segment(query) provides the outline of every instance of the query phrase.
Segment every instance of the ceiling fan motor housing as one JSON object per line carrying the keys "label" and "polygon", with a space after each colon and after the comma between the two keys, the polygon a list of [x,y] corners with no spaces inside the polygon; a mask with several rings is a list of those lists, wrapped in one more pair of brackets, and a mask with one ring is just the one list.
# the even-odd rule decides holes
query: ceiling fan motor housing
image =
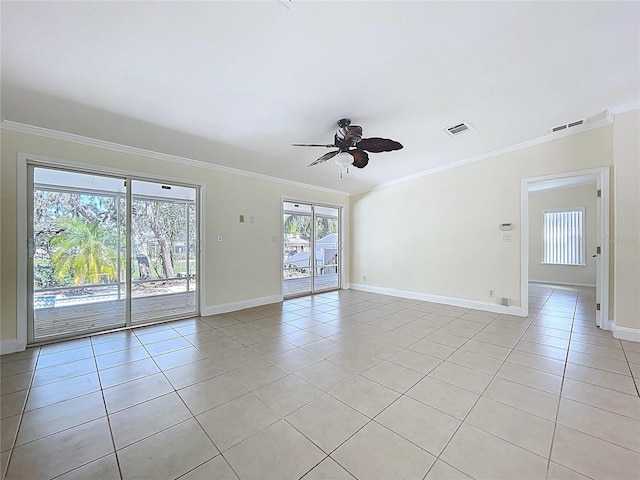
{"label": "ceiling fan motor housing", "polygon": [[[308,166],[313,166],[326,161],[343,153],[349,154],[352,159],[351,165],[358,168],[364,168],[369,162],[368,152],[384,152],[396,150],[403,148],[400,143],[390,139],[375,137],[363,139],[363,130],[361,126],[355,125],[351,125],[351,119],[344,118],[337,121],[338,128],[334,136],[334,144],[292,144],[296,146],[333,147],[338,149],[322,155]],[[349,161],[348,157],[344,158],[336,158],[336,162],[343,168],[343,163],[348,169]]]}
{"label": "ceiling fan motor housing", "polygon": [[350,126],[350,119],[342,119],[338,121],[339,128],[336,133],[335,138],[335,145],[344,151],[356,145],[362,140],[362,127],[358,126]]}

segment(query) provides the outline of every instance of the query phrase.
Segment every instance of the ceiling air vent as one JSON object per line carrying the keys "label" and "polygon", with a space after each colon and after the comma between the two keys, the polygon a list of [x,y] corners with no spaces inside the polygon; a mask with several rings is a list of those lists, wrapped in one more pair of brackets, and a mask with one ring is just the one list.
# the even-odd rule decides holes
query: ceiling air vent
{"label": "ceiling air vent", "polygon": [[456,136],[461,134],[472,129],[472,128],[468,123],[464,122],[448,127],[444,129],[448,134],[452,136]]}
{"label": "ceiling air vent", "polygon": [[583,125],[585,122],[584,118],[576,121],[554,127],[550,129],[551,133],[556,132],[569,128],[581,125]]}

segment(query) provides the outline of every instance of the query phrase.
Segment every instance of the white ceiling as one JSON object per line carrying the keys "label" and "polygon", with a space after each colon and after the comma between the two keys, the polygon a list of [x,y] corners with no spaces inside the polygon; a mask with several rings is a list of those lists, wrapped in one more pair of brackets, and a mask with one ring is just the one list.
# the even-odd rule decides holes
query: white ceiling
{"label": "white ceiling", "polygon": [[[319,2],[266,0],[258,2],[1,2],[2,119],[353,193],[383,183],[472,158],[547,135],[552,127],[640,101],[640,2]],[[364,136],[383,136],[403,142],[404,150],[371,155],[369,166],[339,179],[339,168],[331,161],[308,169],[307,164],[324,153],[326,149],[293,147],[290,143],[331,143],[336,120],[346,116],[364,127]],[[475,129],[452,138],[442,129],[463,121],[469,122]]]}

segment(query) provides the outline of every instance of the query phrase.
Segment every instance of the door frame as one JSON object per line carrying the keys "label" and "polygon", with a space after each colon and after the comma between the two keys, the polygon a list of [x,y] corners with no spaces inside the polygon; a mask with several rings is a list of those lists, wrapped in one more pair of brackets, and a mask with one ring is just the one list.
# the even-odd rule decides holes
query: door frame
{"label": "door frame", "polygon": [[[543,184],[560,186],[569,182],[595,182],[601,193],[600,201],[597,202],[596,244],[601,247],[601,252],[597,259],[596,289],[597,295],[596,302],[600,304],[600,312],[596,311],[596,325],[605,330],[613,330],[613,323],[609,318],[609,243],[610,173],[610,167],[597,168],[521,179],[521,305],[524,316],[528,316],[529,248],[529,191],[530,187]],[[585,252],[586,256],[595,252]]]}
{"label": "door frame", "polygon": [[[57,158],[19,152],[17,166],[17,256],[17,270],[16,274],[17,284],[16,306],[17,314],[17,345],[18,351],[25,349],[28,344],[28,256],[27,245],[29,213],[28,208],[30,202],[28,198],[30,194],[28,180],[28,165],[32,164],[37,166],[73,170],[82,173],[122,177],[126,177],[135,180],[160,182],[192,187],[197,189],[199,223],[198,228],[199,241],[198,250],[198,263],[200,267],[206,265],[206,251],[205,223],[201,220],[205,218],[205,182],[193,180],[186,181],[179,178],[110,167],[97,164],[89,164]],[[200,314],[205,299],[203,285],[206,285],[205,268],[198,268],[198,278],[196,302],[196,315]],[[125,329],[138,327],[139,325],[121,327]],[[85,336],[90,333],[77,335]]]}
{"label": "door frame", "polygon": [[[193,185],[175,182],[153,180],[148,178],[143,180],[128,176],[127,181],[131,180],[131,188],[127,188],[127,203],[133,205],[136,200],[151,201],[157,201],[171,203],[180,203],[173,199],[166,199],[161,196],[149,195],[134,193],[134,186],[135,182],[140,182],[148,184],[153,183],[160,186],[170,183],[171,186],[180,187],[196,190],[196,201],[195,205],[196,209],[196,232],[199,232],[198,227],[201,223],[199,206],[198,187]],[[127,312],[126,317],[128,321],[127,327],[135,327],[149,324],[150,320],[136,320],[133,313],[136,308],[139,312],[139,307],[134,308],[135,298],[131,295],[130,300],[127,301]],[[155,323],[176,320],[175,316],[170,315],[152,319],[150,323]],[[140,280],[134,280],[133,275],[127,276],[127,283],[126,288],[127,292],[132,291],[134,285]],[[196,274],[195,281],[196,291],[200,290],[200,278],[198,272],[201,266],[198,257],[196,268]],[[127,223],[133,233],[134,225],[132,214],[133,209],[127,209]],[[133,263],[133,242],[131,241],[126,244],[127,250],[127,257]],[[201,310],[199,299],[199,295],[195,295],[195,311],[194,315],[199,315]],[[188,286],[193,282],[188,276],[186,280]],[[156,296],[151,295],[146,298],[152,298]],[[187,229],[188,227],[188,215],[187,217]]]}
{"label": "door frame", "polygon": [[[347,256],[345,253],[345,233],[347,229],[347,218],[344,205],[330,203],[312,200],[305,200],[298,198],[282,195],[280,201],[280,242],[283,241],[284,215],[284,202],[305,204],[312,206],[312,235],[313,245],[315,248],[315,223],[314,206],[318,206],[338,209],[339,232],[338,239],[339,270],[338,275],[338,280],[339,286],[335,289],[331,289],[315,292],[314,283],[314,273],[315,269],[311,267],[311,292],[299,295],[301,296],[318,293],[321,293],[350,288],[345,281],[346,273],[345,260]],[[284,280],[283,275],[284,253],[284,245],[280,243],[280,287],[281,297],[284,298]],[[295,297],[285,297],[289,299]],[[315,249],[313,253],[315,256]]]}

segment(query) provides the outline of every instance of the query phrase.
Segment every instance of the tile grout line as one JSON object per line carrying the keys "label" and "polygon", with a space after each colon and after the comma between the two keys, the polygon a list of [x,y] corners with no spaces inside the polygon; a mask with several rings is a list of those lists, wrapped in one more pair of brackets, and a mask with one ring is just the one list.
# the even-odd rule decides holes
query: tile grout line
{"label": "tile grout line", "polygon": [[[563,373],[558,407],[556,411],[556,420],[554,423],[554,432],[552,438],[551,448],[549,458],[547,474],[548,475],[551,463],[551,452],[552,454],[558,423],[558,419],[561,401],[562,401],[562,393],[566,376],[566,369],[569,363],[568,359],[571,343],[571,339],[573,332],[573,327],[575,323],[577,310],[574,311],[574,315],[572,321],[572,326],[569,339],[569,344],[567,348],[567,358],[565,362],[565,372]],[[624,447],[595,436],[563,425],[563,427],[583,434],[618,447],[623,448],[632,452],[639,453]],[[578,472],[562,464],[558,464],[568,469],[589,478],[585,473]],[[576,301],[576,309],[579,302],[579,291]],[[593,408],[597,408],[599,407],[594,407],[588,404],[585,404]],[[580,403],[584,404],[583,402],[576,402]]]}
{"label": "tile grout line", "polygon": [[[571,339],[573,331],[573,326],[575,319],[575,311],[576,305],[574,305],[574,311],[572,319],[571,329],[569,333],[569,338],[568,340],[563,372],[560,388],[558,396],[558,404],[556,408],[552,437],[551,438],[551,444],[549,450],[549,454],[547,464],[547,468],[546,477],[548,478],[551,465],[551,459],[555,440],[559,414],[560,408],[562,401],[562,393],[564,385],[565,378],[568,360],[571,343]],[[577,298],[576,303],[577,305]]]}
{"label": "tile grout line", "polygon": [[[397,433],[389,429],[375,420],[375,418],[376,418],[395,403],[401,399],[401,398],[406,396],[406,397],[411,399],[416,400],[412,398],[414,397],[410,397],[406,395],[406,391],[410,390],[414,386],[428,376],[428,372],[427,374],[423,374],[423,378],[418,381],[411,387],[410,387],[395,400],[390,404],[386,407],[374,417],[370,419],[370,421],[365,424],[362,428],[357,431],[359,431],[367,425],[372,422],[374,422],[382,427],[399,436],[424,451],[430,454],[432,454],[423,448],[416,444],[412,441]],[[438,460],[440,460],[444,462],[445,461],[440,459],[440,456],[444,451],[457,432],[464,422],[468,416],[482,396],[491,381],[490,380],[486,387],[484,388],[482,393],[478,396],[478,398],[467,414],[458,426],[445,445],[442,449],[440,453],[440,454],[433,456],[437,459],[436,460],[427,471],[425,474],[424,479],[428,474],[429,472],[433,467]],[[455,351],[450,354],[444,359],[441,359],[437,358],[442,361],[432,369],[431,369],[429,373],[434,370],[440,365],[448,358],[455,353],[470,340],[474,337],[469,337],[461,346],[457,347]],[[462,316],[469,312],[465,312],[458,317],[452,317],[452,320],[446,324],[440,327],[434,331],[419,339],[416,342],[426,338],[433,333],[437,331],[445,326],[449,325]],[[336,450],[350,438],[358,432],[356,432],[337,447],[331,453]],[[436,311],[434,312],[430,312],[423,316],[418,318],[422,318],[430,313],[433,313],[438,312]],[[506,358],[502,361],[501,365],[502,365],[506,362]],[[481,331],[485,329],[485,327],[490,324],[486,324]],[[434,407],[430,407],[435,409],[439,411],[442,411]],[[517,446],[515,447],[524,448],[517,445],[513,444],[511,444]],[[497,371],[495,375],[494,373],[493,378],[497,375]],[[494,435],[489,432],[485,432],[491,435]],[[448,415],[450,415],[445,412],[441,412]],[[476,332],[475,336],[476,334],[480,332]],[[454,336],[456,335],[452,334],[450,334]],[[530,452],[534,454],[536,453],[532,452]],[[513,351],[513,348],[510,350]],[[456,417],[452,417],[455,418],[458,420]],[[494,357],[490,357],[488,358],[492,358]],[[443,383],[447,383],[449,382],[445,382]],[[472,392],[470,393],[474,393],[476,392]],[[500,438],[502,437],[498,437],[496,438]],[[529,324],[531,323],[530,321]],[[403,347],[406,348],[408,347]],[[457,387],[460,388],[462,387]],[[331,397],[334,398],[336,397]],[[349,407],[352,408],[354,407]],[[512,442],[507,442],[510,443]]]}
{"label": "tile grout line", "polygon": [[[506,358],[501,362],[501,366],[497,369],[495,374],[493,374],[491,379],[483,389],[481,393],[479,394],[477,398],[460,423],[448,440],[436,458],[440,461],[440,456],[444,453],[451,442],[462,426],[466,420],[477,404],[483,396],[487,389],[491,383],[496,377],[498,372],[506,362]],[[510,442],[482,429],[479,429],[486,433],[509,443],[510,444],[520,448],[524,448]],[[467,475],[467,473],[461,470],[465,475]],[[456,467],[453,467],[458,470],[460,470]],[[514,351],[512,347],[511,352]],[[447,383],[449,382],[444,382]],[[457,387],[460,388],[462,387]],[[474,393],[476,392],[471,392]],[[473,427],[476,428],[478,427]],[[427,474],[428,476],[428,471]]]}
{"label": "tile grout line", "polygon": [[[263,402],[254,392],[256,390],[252,390],[244,395],[250,394],[259,401],[276,414],[280,419],[259,431],[252,434],[248,437],[242,440],[234,445],[225,450],[226,452],[235,446],[245,441],[263,431],[279,421],[282,421],[293,428],[305,438],[309,441],[325,454],[325,457],[321,460],[309,470],[303,474],[301,478],[306,475],[312,470],[329,457],[329,455],[317,445],[302,432],[299,431],[295,426],[291,424],[282,416],[268,405]],[[323,392],[323,395],[314,399],[299,407],[294,411],[289,413],[289,415],[302,408],[325,395],[329,394],[321,389],[318,389]],[[313,385],[308,382],[302,378],[295,375],[295,372],[289,370],[283,367],[280,367],[284,369],[290,374],[281,378],[285,378],[292,375],[310,385]],[[236,475],[240,478],[236,471],[229,463],[223,453],[219,448],[220,454],[225,460],[225,461]],[[291,350],[300,349],[304,351],[303,346],[294,345],[292,344],[294,348]],[[260,387],[259,388],[272,384],[282,379],[278,379]],[[209,438],[213,442],[206,430],[201,426]],[[218,406],[218,407],[214,407],[214,409],[226,404],[234,399],[230,400],[230,401]],[[261,355],[263,358],[268,360],[268,357],[264,355]],[[302,316],[301,315],[300,319],[307,318]],[[307,330],[303,328],[304,329],[299,329],[300,331]],[[327,360],[323,358],[323,359],[318,361]],[[195,420],[199,423],[198,419]],[[296,322],[297,320],[291,320]],[[288,323],[287,321],[282,323]],[[328,338],[326,337],[320,337],[323,338]],[[210,409],[209,411],[214,410]],[[250,347],[244,346],[248,348]],[[278,364],[273,363],[276,365]],[[334,320],[329,320],[332,321]],[[326,322],[321,322],[324,323]],[[280,337],[275,337],[278,338]],[[318,363],[320,362],[315,362]],[[238,367],[241,368],[243,367]],[[317,388],[319,387],[314,387]],[[215,446],[215,441],[214,444]]]}
{"label": "tile grout line", "polygon": [[[226,464],[233,472],[236,477],[241,478],[238,474],[231,464],[230,464],[222,451],[218,446],[214,440],[209,434],[192,410],[191,410],[177,390],[166,376],[164,370],[159,366],[152,355],[151,357],[155,364],[160,370],[163,374],[173,389],[173,391],[178,397],[187,410],[191,415],[193,419],[198,425],[206,436],[211,442],[218,452],[218,454],[202,463],[198,465],[179,476],[181,477],[187,475],[187,474],[212,460],[218,456],[221,456],[224,460]],[[179,422],[178,424],[170,426],[160,431],[164,431],[177,425],[185,422],[189,420],[185,420],[184,422]],[[218,406],[221,406],[229,403],[236,399],[232,399]],[[180,332],[174,329],[183,339],[184,335]],[[217,406],[213,408],[199,414],[199,415],[217,408]],[[211,357],[205,353],[206,357],[210,360],[213,361]],[[225,375],[230,372],[226,372],[216,376]],[[248,393],[253,395],[256,399],[257,398],[250,390]],[[194,348],[198,349],[196,348],[198,347],[192,344]],[[161,432],[157,432],[152,435],[155,435]],[[213,329],[217,330],[214,326]],[[188,342],[186,338],[184,339]],[[216,378],[215,376],[211,378]],[[174,328],[170,326],[172,329]],[[247,439],[241,440],[243,441]],[[197,382],[200,383],[202,382]],[[245,395],[247,394],[242,394]],[[238,398],[240,397],[235,397]],[[267,428],[269,427],[264,427]],[[150,437],[145,437],[148,438]],[[242,442],[237,442],[240,443]]]}
{"label": "tile grout line", "polygon": [[104,395],[104,389],[102,385],[102,380],[96,358],[94,346],[93,342],[92,337],[89,337],[91,342],[91,346],[93,353],[93,357],[96,369],[96,374],[98,378],[99,386],[104,408],[112,444],[117,467],[120,478],[122,480],[123,478],[121,466],[117,448],[116,447],[115,440],[111,423],[109,412],[107,408],[106,399]]}
{"label": "tile grout line", "polygon": [[25,413],[26,406],[30,395],[32,386],[36,371],[41,351],[41,347],[37,347],[38,351],[36,356],[36,360],[30,377],[29,384],[27,388],[27,395],[26,395],[21,408],[19,421],[9,451],[9,457],[7,461],[6,465],[2,472],[0,472],[0,478],[4,479],[9,471],[9,469],[16,445],[18,436],[21,428]]}
{"label": "tile grout line", "polygon": [[[104,417],[98,417],[97,419],[89,420],[83,422],[77,425],[71,426],[35,439],[25,444],[26,445],[58,434],[86,424]],[[109,453],[107,454],[83,464],[77,466],[70,470],[63,472],[55,477],[56,478],[60,477],[85,466],[93,462],[104,458],[111,454]],[[62,402],[79,398],[94,393],[98,393],[98,390],[93,392],[83,393],[83,394],[66,399],[34,409],[35,410],[42,408],[46,408],[57,404]],[[103,399],[103,405],[104,403],[104,397],[102,393],[103,391],[102,387],[100,387],[100,392]],[[107,422],[108,420],[106,410],[106,404],[105,407],[105,414],[104,418],[107,418]],[[110,435],[112,438],[112,444],[113,440],[111,429],[109,424]],[[99,375],[96,369],[96,375],[100,381]],[[86,357],[88,358],[93,358],[95,364],[95,356],[93,357]],[[51,384],[44,384],[49,386]],[[115,446],[114,448],[114,455],[115,453]],[[63,366],[64,364],[58,364]],[[35,375],[35,369],[34,371],[34,377]],[[75,377],[69,377],[72,378],[77,378]]]}
{"label": "tile grout line", "polygon": [[[476,401],[462,421],[458,427],[454,432],[454,433],[449,439],[444,448],[442,449],[441,454],[442,454],[459,429],[466,420],[466,419],[469,415],[479,400],[483,397],[484,393],[493,379],[497,377],[497,374],[500,369],[505,363],[509,363],[507,361],[509,355],[506,356],[504,360],[501,361],[501,367],[498,368],[487,385],[483,390],[483,392],[481,393]],[[487,432],[486,430],[480,429],[484,432],[496,437],[513,445],[516,447],[523,449],[532,453],[536,455],[540,455],[535,452],[531,452],[531,451],[525,448],[511,442],[491,433],[492,432]],[[485,327],[474,335],[473,337],[470,337],[468,341],[474,338],[477,334],[481,332],[488,326],[496,319],[499,317],[497,315],[491,322],[485,325]],[[458,351],[468,342],[464,342],[460,347],[457,347],[456,351],[451,353],[447,358],[447,359],[456,353]],[[524,412],[525,413],[532,414],[530,413],[513,406],[505,404],[502,402],[497,402],[509,407],[518,409],[519,410]],[[464,314],[460,315],[462,316],[456,318],[447,324],[442,326],[443,327],[450,324],[451,323],[456,320],[460,319]],[[521,335],[518,340],[518,343],[522,337],[526,333],[526,329]],[[533,321],[534,320],[532,320],[528,322],[527,330],[531,325]],[[451,384],[448,382],[443,382],[454,386],[455,386],[459,388],[462,388],[456,385]],[[510,349],[511,353],[515,350],[515,346]],[[440,459],[439,455],[435,458],[442,461],[445,463],[447,463]],[[500,360],[493,357],[486,356],[488,357],[486,358],[491,358],[496,360]],[[443,359],[440,363],[439,365],[443,363],[446,359]],[[423,339],[428,337],[430,334],[426,335],[428,336],[423,337]],[[540,390],[546,393],[550,393],[543,390]],[[409,440],[405,438],[405,440],[407,440],[412,443],[414,443]],[[485,356],[486,355],[480,354],[477,355]],[[467,368],[470,368],[463,365],[460,365]],[[433,371],[437,366],[436,367],[430,371]],[[436,408],[436,410],[442,411],[440,410]],[[432,465],[431,469],[434,466]],[[490,345],[494,345],[496,344],[492,344]],[[543,373],[547,373],[549,372],[545,372]],[[424,376],[428,376],[428,374]],[[519,382],[515,382],[513,383],[517,383]],[[474,393],[476,392],[472,392],[470,393]],[[412,398],[414,397],[410,397],[408,398]],[[445,413],[446,415],[446,412],[442,412]],[[428,475],[428,471],[427,474],[425,475]],[[456,334],[451,334],[454,335]],[[476,352],[471,352],[474,353]],[[451,362],[454,363],[456,362]],[[487,372],[482,372],[485,373]],[[434,408],[436,407],[431,407]],[[543,417],[538,417],[541,418]]]}
{"label": "tile grout line", "polygon": [[[134,334],[141,345],[149,356],[165,379],[174,391],[163,395],[146,400],[136,404],[117,411],[116,413],[121,412],[133,407],[141,405],[149,401],[174,393],[176,394],[187,410],[190,414],[192,419],[195,420],[198,425],[203,431],[203,432],[212,443],[216,449],[219,453],[217,454],[222,455],[219,449],[213,440],[209,436],[189,407],[188,407],[171,382],[166,376],[164,370],[157,363],[153,355],[149,351],[146,347],[147,344],[141,342],[138,336],[134,330]],[[170,429],[178,425],[180,425],[190,420],[189,417],[188,419],[181,421],[169,426],[162,429],[138,440],[122,448],[127,448],[138,443]],[[184,473],[179,476],[183,476],[187,474],[191,471],[203,465],[217,456],[216,454],[215,456],[198,465]],[[184,335],[180,332],[176,330],[167,322],[162,323],[167,323],[168,327],[179,335],[179,337],[184,339]],[[171,350],[173,351],[163,353],[170,353],[177,350]],[[154,343],[158,343],[164,340],[160,340],[159,342],[151,342]],[[118,461],[118,467],[120,470],[120,465]],[[197,348],[194,344],[193,348]],[[147,377],[154,374],[144,376]],[[161,353],[157,355],[163,355]],[[114,450],[115,448],[115,442],[114,444]],[[116,457],[117,455],[117,449],[116,451]],[[187,342],[189,341],[185,339]],[[122,472],[121,477],[122,479]],[[105,406],[106,409],[106,403]]]}
{"label": "tile grout line", "polygon": [[621,345],[622,351],[624,356],[628,367],[631,374],[631,377],[634,383],[636,390],[637,395],[640,397],[640,390],[639,381],[633,374],[630,363],[628,358],[627,353],[621,341]]}
{"label": "tile grout line", "polygon": [[[328,453],[326,452],[310,438],[302,432],[294,425],[290,423],[283,417],[283,421],[284,421],[293,428],[306,438],[306,439],[312,443],[324,453],[326,454],[326,457],[304,474],[301,478],[319,465],[323,461],[327,459],[325,458],[330,458],[350,475],[357,479],[348,469],[334,458],[331,455],[363,429],[368,425],[373,422],[388,430],[394,434],[399,436],[427,453],[431,455],[431,453],[425,450],[410,440],[407,439],[401,435],[388,429],[383,425],[377,422],[375,422],[375,418],[389,408],[398,401],[406,395],[402,392],[395,400],[388,405],[381,411],[377,413],[374,417],[369,417],[353,407],[345,403],[341,400],[333,396],[328,392],[323,390],[323,395],[313,400],[311,403],[319,398],[321,398],[326,395],[337,401],[341,403],[347,407],[365,416],[369,420],[349,436],[345,439]],[[427,375],[423,373],[423,377],[406,390],[407,391],[424,379]],[[360,373],[354,372],[355,376],[357,376],[367,379]],[[345,383],[350,380],[346,380],[346,381],[336,386],[334,386],[332,390]],[[369,380],[386,388],[390,388],[371,380]],[[377,365],[383,361],[386,361],[382,358],[381,361],[376,364]],[[304,407],[302,406],[290,414]],[[428,473],[429,469],[425,474],[425,477]],[[341,368],[346,368],[345,366]],[[415,340],[419,341],[420,339]],[[387,331],[393,331],[389,330]],[[372,356],[378,358],[378,357]]]}
{"label": "tile grout line", "polygon": [[[554,428],[550,450],[550,451],[547,463],[547,473],[550,467],[551,461],[551,452],[553,449],[553,442],[555,438],[555,434],[557,426],[557,422],[560,408],[560,400],[561,402],[563,388],[566,375],[567,366],[569,362],[568,360],[568,356],[571,344],[572,335],[573,335],[576,324],[576,320],[577,312],[576,305],[574,305],[574,311],[572,319],[571,328],[569,335],[568,345],[565,354],[564,367],[562,375],[562,378],[560,392],[558,396],[559,397],[558,406],[556,409],[556,415],[554,424]],[[306,474],[315,468],[327,458],[331,458],[331,454],[351,438],[359,432],[363,428],[368,425],[373,421],[374,421],[380,425],[384,428],[390,431],[404,439],[414,445],[418,445],[407,439],[403,436],[389,429],[383,425],[379,424],[375,419],[404,396],[406,396],[409,398],[413,398],[407,396],[406,393],[408,391],[414,386],[428,376],[430,374],[423,374],[420,372],[422,376],[422,378],[416,382],[410,387],[403,392],[396,392],[400,394],[398,398],[397,398],[383,409],[381,412],[377,413],[374,417],[370,418],[364,425],[332,451],[332,452],[327,455],[314,466],[307,472],[304,474]],[[455,435],[458,430],[461,426],[466,420],[475,406],[478,402],[480,398],[483,398],[484,393],[493,379],[497,377],[497,371],[493,374],[492,378],[487,385],[480,394],[478,398],[474,404],[461,422],[457,429],[454,432],[449,439],[447,443],[440,453],[444,452],[447,447]],[[475,332],[472,337],[468,337],[464,343],[458,347],[450,354],[446,358],[442,359],[437,357],[440,362],[438,365],[442,364],[445,361],[452,355],[459,351],[466,344],[472,339],[484,330],[495,321],[499,317],[494,317],[492,321],[484,325],[481,330]],[[426,338],[433,333],[434,333],[449,325],[457,320],[461,319],[462,316],[466,314],[465,312],[457,317],[453,317],[447,324],[441,325],[432,332],[422,337],[415,340],[411,345],[415,344],[417,342]],[[28,389],[29,391],[25,399],[22,409],[21,417],[19,422],[22,422],[23,417],[26,406],[33,384],[33,382],[37,368],[37,365],[31,373],[30,383]],[[393,332],[395,329],[412,322],[417,319],[422,318],[432,313],[436,313],[438,310],[431,312],[427,312],[420,317],[415,318],[411,318],[401,325],[389,330],[385,328],[385,333]],[[100,387],[104,405],[105,405],[105,412],[106,410],[106,401],[104,395],[104,390],[102,387],[102,380],[99,374],[99,370],[97,369],[97,365],[95,351],[92,347],[93,353],[94,363],[96,363],[96,367],[100,384]],[[155,365],[159,368],[160,372],[162,372],[165,378],[169,383],[173,389],[173,392],[178,392],[168,379],[165,374],[165,370],[159,367],[154,356],[149,353],[149,358],[153,360]],[[114,450],[116,457],[116,461],[118,462],[118,466],[121,477],[122,475],[120,469],[120,465],[118,460],[117,451],[115,448],[115,444],[109,418],[109,413],[106,413],[109,424],[110,431],[112,439],[112,442],[114,446]],[[366,325],[377,327],[379,326],[370,322],[358,322],[354,323],[354,327]],[[404,310],[412,308],[409,306],[398,311],[388,312],[386,316],[391,316]],[[253,320],[249,319],[250,320],[235,319],[244,324],[250,325],[254,319]],[[379,335],[375,335],[369,338],[368,338],[362,343],[366,343],[371,341],[375,341],[375,340]],[[439,456],[437,454],[436,459],[427,472],[424,476],[427,476],[435,464],[438,459],[439,461]],[[501,362],[501,366],[498,370],[504,365],[508,362],[508,354]],[[17,435],[20,427],[18,427],[11,451],[12,453],[16,443]],[[178,331],[170,325],[168,326],[175,331],[183,338],[186,337],[182,333]],[[381,361],[378,364],[382,362],[389,361],[385,358],[378,357],[374,354],[373,357],[377,358]],[[327,339],[331,341],[335,341],[337,340],[330,339],[329,336],[321,335],[319,336],[323,339]],[[525,336],[526,330],[519,336],[517,345],[522,340],[522,336]],[[193,470],[198,468],[205,463],[211,460],[211,458],[202,464],[197,466],[185,473],[188,473]],[[406,350],[411,350],[406,346],[397,346],[402,349],[399,351]],[[268,358],[265,354],[259,353],[257,354],[261,357],[268,360]],[[629,361],[625,351],[624,353],[626,362],[629,367]],[[532,326],[533,320],[528,322],[527,330]],[[192,417],[198,421],[192,411],[186,407],[190,412]],[[488,358],[494,358],[495,360],[499,360],[494,357],[490,357],[481,353],[476,355],[486,356]],[[288,371],[289,375],[295,375],[295,372],[286,369],[284,369]],[[333,322],[335,320],[330,320],[326,321],[323,321],[318,325],[329,322]],[[276,382],[280,380],[280,378],[266,384],[269,385]],[[244,345],[238,348],[248,348],[251,350],[250,346]],[[510,348],[510,353],[513,353],[515,350],[515,346]],[[367,378],[362,375],[362,373],[356,373],[356,375],[363,378]],[[248,392],[252,394],[256,399],[257,397],[253,390]],[[302,408],[317,399],[315,399],[298,408]],[[7,462],[7,471],[10,464],[11,456]],[[528,450],[521,446],[512,443],[514,446]],[[323,395],[331,395],[327,392],[321,390],[323,393]],[[536,355],[545,358],[549,358],[542,355],[538,355],[534,353],[531,355]],[[380,383],[375,380],[367,379],[377,384]],[[190,342],[189,342],[194,348],[198,349],[198,347]],[[458,336],[454,333],[451,333],[444,332],[450,335]],[[285,418],[278,414],[279,417],[286,422]],[[205,354],[207,359],[211,360],[212,358]],[[148,353],[145,343],[141,346],[143,346]],[[214,445],[216,445],[211,438],[207,435]],[[353,348],[360,351],[357,347],[352,345]],[[300,432],[305,438],[309,438],[301,432]],[[303,348],[303,346],[297,346],[293,345],[298,348]],[[302,316],[299,318],[312,318],[310,317],[306,317]],[[335,318],[338,320],[342,317],[339,316]],[[538,370],[542,372],[550,373],[543,370]],[[322,357],[322,360],[328,360],[324,357]],[[227,462],[227,465],[235,472]],[[180,397],[183,404],[184,404],[184,400]],[[306,330],[306,328],[311,328],[311,327],[307,327],[301,330]],[[226,459],[222,453],[219,453],[224,457],[226,462]],[[349,342],[348,342],[343,345],[349,345]],[[624,347],[621,345],[622,350],[624,351]],[[81,468],[82,466],[73,469],[72,471],[78,468]],[[371,355],[367,353],[363,351],[364,354]],[[381,385],[387,388],[386,385],[380,384]],[[344,404],[350,407],[348,408],[354,408],[346,404]],[[547,298],[548,302],[551,295]],[[577,301],[575,302],[579,302],[579,295]],[[418,446],[420,449],[424,450],[423,448]],[[406,368],[408,368],[401,365],[399,366]],[[380,305],[388,305],[384,303]],[[585,335],[589,335],[588,331]],[[189,362],[186,364],[193,363],[194,362]],[[636,391],[637,389],[637,381],[636,383]],[[343,403],[339,399],[335,399]],[[312,313],[307,314],[312,316]],[[385,318],[383,317],[375,317],[378,318]],[[179,365],[177,368],[184,365]],[[268,408],[272,408],[268,405],[267,406]],[[203,427],[198,422],[201,428]],[[91,344],[93,348],[93,341]],[[466,367],[465,364],[461,366]],[[434,370],[431,368],[430,372]],[[336,460],[332,458],[333,462]],[[283,321],[282,323],[288,323]],[[482,322],[476,322],[480,324]],[[464,336],[459,338],[465,338]],[[172,351],[165,353],[171,353]],[[41,354],[38,352],[38,356]],[[345,468],[342,465],[341,468]],[[453,465],[452,468],[456,468]],[[280,338],[279,336],[275,338]],[[477,341],[482,341],[481,339]],[[610,373],[615,373],[614,371]],[[302,380],[306,382],[303,378]],[[600,388],[605,388],[604,386]],[[390,390],[395,390],[394,388]],[[261,400],[258,398],[259,402]],[[430,408],[435,408],[434,406]],[[160,433],[159,431],[155,433]],[[502,438],[497,436],[496,436],[498,438]],[[597,436],[593,438],[598,438]],[[438,367],[436,366],[434,369]],[[287,424],[292,425],[288,423],[288,421]],[[167,429],[163,429],[163,431]],[[247,439],[241,440],[243,441]],[[490,344],[489,342],[486,343]],[[534,318],[535,320],[535,315]],[[474,320],[469,320],[472,321]],[[162,322],[165,323],[167,322]],[[211,327],[214,328],[216,327]],[[463,328],[465,327],[460,327]],[[471,330],[473,329],[468,329]],[[494,334],[497,335],[499,334]],[[231,338],[233,337],[228,337]],[[187,348],[189,347],[184,347]],[[471,352],[474,353],[476,352]],[[394,362],[389,362],[392,363]],[[456,362],[451,362],[454,363]],[[537,370],[539,369],[534,369]],[[635,383],[635,378],[634,381]],[[205,381],[207,380],[202,380]],[[444,382],[447,383],[449,382]],[[462,387],[457,387],[460,388]],[[331,397],[334,398],[336,397]],[[145,402],[140,402],[143,403]],[[227,403],[229,402],[224,402]],[[167,427],[170,428],[172,427]],[[491,432],[486,432],[489,433]],[[144,437],[147,438],[149,437]],[[617,444],[612,444],[615,445]],[[531,452],[534,453],[536,452]]]}

